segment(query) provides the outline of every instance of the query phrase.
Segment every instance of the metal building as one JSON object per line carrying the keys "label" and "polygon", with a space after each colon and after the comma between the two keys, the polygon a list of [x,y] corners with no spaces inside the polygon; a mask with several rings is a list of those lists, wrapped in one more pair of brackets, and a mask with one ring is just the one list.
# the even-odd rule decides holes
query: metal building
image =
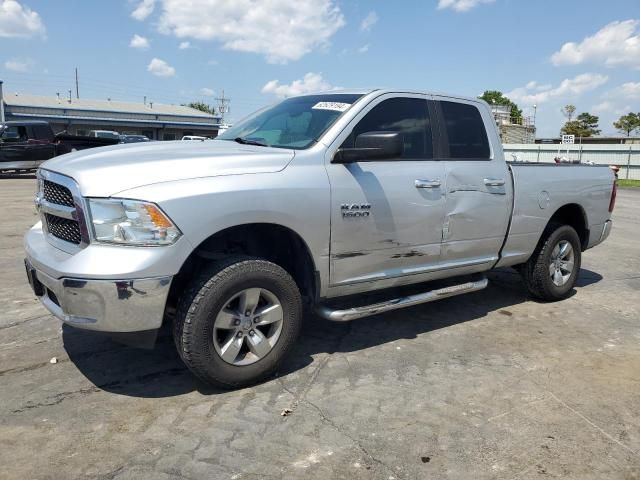
{"label": "metal building", "polygon": [[105,100],[71,99],[58,96],[39,96],[24,94],[3,94],[0,86],[0,105],[3,101],[5,121],[18,120],[44,120],[50,123],[55,133],[65,131],[70,134],[85,135],[90,130],[112,130],[124,134],[139,134],[155,140],[180,140],[184,135],[216,136],[220,123],[220,117],[184,106],[161,104],[153,102],[139,103]]}

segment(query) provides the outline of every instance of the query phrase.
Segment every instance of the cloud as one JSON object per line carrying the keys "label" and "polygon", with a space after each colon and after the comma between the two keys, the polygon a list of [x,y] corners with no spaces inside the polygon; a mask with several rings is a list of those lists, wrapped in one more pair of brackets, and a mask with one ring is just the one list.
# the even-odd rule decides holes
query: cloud
{"label": "cloud", "polygon": [[571,79],[565,79],[556,87],[548,85],[540,85],[536,82],[530,82],[524,87],[517,88],[504,94],[509,98],[516,103],[521,103],[531,105],[544,103],[553,99],[578,96],[584,93],[595,89],[605,84],[608,80],[608,76],[597,74],[585,73],[577,76]]}
{"label": "cloud", "polygon": [[640,82],[627,82],[605,93],[603,96],[604,99],[614,99],[620,101],[625,101],[625,102],[630,100],[635,101],[640,100]]}
{"label": "cloud", "polygon": [[629,82],[623,84],[620,88],[624,97],[628,98],[626,99],[640,100],[640,82]]}
{"label": "cloud", "polygon": [[332,35],[345,25],[344,17],[339,7],[331,0],[235,0],[231,2],[227,0],[193,0],[186,2],[179,0],[163,0],[163,11],[159,24],[160,31],[183,39],[187,38],[219,41],[225,49],[264,55],[269,63],[277,63],[282,64],[299,59],[314,50],[326,48]]}
{"label": "cloud", "polygon": [[360,30],[364,32],[367,32],[371,30],[373,26],[377,23],[379,18],[376,12],[372,11],[367,14],[367,15],[362,21],[360,25]]}
{"label": "cloud", "polygon": [[262,93],[268,93],[275,94],[277,97],[282,98],[321,91],[333,89],[332,85],[322,78],[322,74],[310,72],[304,75],[303,79],[294,80],[291,84],[282,84],[277,80],[272,80],[266,83],[262,89]]}
{"label": "cloud", "polygon": [[200,94],[204,96],[213,96],[215,93],[213,89],[207,88],[205,87],[200,89]]}
{"label": "cloud", "polygon": [[439,0],[437,9],[445,9],[450,8],[458,12],[464,12],[468,11],[481,4],[493,3],[496,0]]}
{"label": "cloud", "polygon": [[369,48],[370,48],[370,44],[366,44],[356,50],[359,51],[357,52],[362,54],[368,52]]}
{"label": "cloud", "polygon": [[191,43],[188,41],[184,41],[180,43],[178,48],[182,50],[191,48]]}
{"label": "cloud", "polygon": [[155,0],[141,0],[131,14],[131,17],[137,20],[142,21],[149,17],[154,10],[155,6]]}
{"label": "cloud", "polygon": [[131,40],[129,46],[136,49],[145,50],[149,48],[150,46],[148,39],[137,34],[134,34],[134,35]]}
{"label": "cloud", "polygon": [[579,43],[570,42],[563,45],[560,50],[551,55],[551,62],[555,65],[576,65],[588,62],[603,64],[608,67],[619,66],[628,66],[640,68],[640,34],[637,30],[640,25],[640,20],[627,20],[611,22],[593,35],[585,38]]}
{"label": "cloud", "polygon": [[34,61],[31,59],[11,59],[4,62],[4,67],[8,70],[16,72],[27,72],[31,70],[34,65]]}
{"label": "cloud", "polygon": [[46,30],[39,14],[15,0],[0,0],[0,37],[11,38],[11,37],[24,38],[30,38],[37,35],[44,37]]}
{"label": "cloud", "polygon": [[591,111],[594,113],[606,113],[612,110],[614,105],[610,102],[608,101],[604,101],[600,103],[593,106],[592,105]]}
{"label": "cloud", "polygon": [[170,77],[175,75],[175,68],[171,66],[163,60],[157,58],[153,58],[149,64],[147,68],[148,71],[157,76],[164,77]]}

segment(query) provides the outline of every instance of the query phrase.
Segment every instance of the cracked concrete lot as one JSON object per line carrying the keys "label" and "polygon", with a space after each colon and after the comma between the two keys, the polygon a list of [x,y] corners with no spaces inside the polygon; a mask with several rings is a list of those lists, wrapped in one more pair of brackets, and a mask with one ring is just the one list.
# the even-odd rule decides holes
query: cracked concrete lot
{"label": "cracked concrete lot", "polygon": [[491,286],[485,291],[345,324],[334,324],[309,317],[298,349],[276,378],[254,387],[232,392],[217,391],[195,381],[178,359],[169,336],[162,337],[155,351],[135,350],[98,335],[64,327],[36,302],[27,284],[22,261],[22,235],[36,220],[32,203],[34,178],[1,178],[0,191],[3,219],[0,225],[0,478],[5,479],[219,479],[305,478],[384,479],[640,479],[640,191],[620,190],[612,235],[606,243],[586,253],[578,287],[570,299],[552,305],[529,300],[515,272],[507,269],[490,274]]}

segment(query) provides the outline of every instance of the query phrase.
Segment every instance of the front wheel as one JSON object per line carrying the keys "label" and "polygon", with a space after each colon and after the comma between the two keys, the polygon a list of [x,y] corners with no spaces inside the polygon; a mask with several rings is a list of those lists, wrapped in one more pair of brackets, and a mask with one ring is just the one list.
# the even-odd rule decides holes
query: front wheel
{"label": "front wheel", "polygon": [[237,258],[212,266],[190,284],[180,300],[174,325],[174,338],[179,354],[191,371],[206,382],[225,388],[237,388],[255,383],[273,373],[294,345],[299,334],[302,318],[302,300],[296,283],[286,271],[274,263],[256,259]]}
{"label": "front wheel", "polygon": [[573,227],[566,225],[550,225],[545,231],[539,244],[531,257],[520,270],[529,292],[536,298],[549,301],[557,301],[568,297],[576,282],[581,263],[581,246],[579,236]]}

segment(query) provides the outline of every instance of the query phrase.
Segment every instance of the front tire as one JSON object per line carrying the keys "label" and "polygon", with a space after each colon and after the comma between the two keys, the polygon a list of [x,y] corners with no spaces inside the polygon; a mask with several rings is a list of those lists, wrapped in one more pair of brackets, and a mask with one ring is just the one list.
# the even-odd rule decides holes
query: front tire
{"label": "front tire", "polygon": [[523,266],[521,273],[528,290],[534,297],[547,301],[557,301],[567,298],[575,285],[581,264],[581,243],[577,233],[572,226],[553,224],[547,227],[539,244],[531,257]]}
{"label": "front tire", "polygon": [[302,299],[298,288],[292,277],[278,265],[267,261],[243,257],[230,259],[211,266],[189,284],[179,302],[174,323],[174,338],[178,352],[186,365],[198,377],[208,383],[224,388],[237,388],[253,384],[272,374],[293,347],[299,335],[302,318]]}

